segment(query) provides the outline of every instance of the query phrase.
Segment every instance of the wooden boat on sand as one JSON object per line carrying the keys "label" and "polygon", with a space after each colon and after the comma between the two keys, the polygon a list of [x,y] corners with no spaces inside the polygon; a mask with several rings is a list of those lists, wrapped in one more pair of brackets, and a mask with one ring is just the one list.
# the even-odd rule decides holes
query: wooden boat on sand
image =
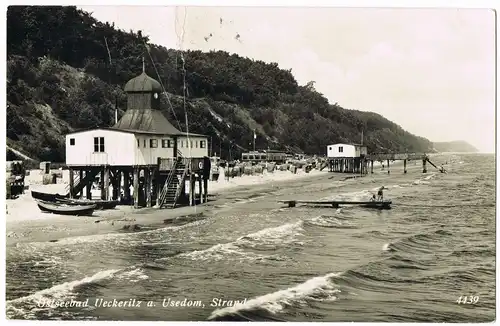
{"label": "wooden boat on sand", "polygon": [[68,193],[67,195],[62,195],[55,193],[57,194],[39,192],[35,191],[32,190],[31,193],[32,197],[37,200],[48,202],[56,202],[57,199],[62,199],[67,198],[69,197]]}
{"label": "wooden boat on sand", "polygon": [[52,202],[37,201],[37,205],[41,211],[56,214],[64,215],[83,216],[87,216],[92,215],[97,205],[70,205],[51,203]]}
{"label": "wooden boat on sand", "polygon": [[58,198],[56,201],[59,203],[61,203],[69,205],[94,205],[96,206],[95,210],[102,210],[113,209],[121,202],[117,200],[100,200],[80,199],[62,198]]}

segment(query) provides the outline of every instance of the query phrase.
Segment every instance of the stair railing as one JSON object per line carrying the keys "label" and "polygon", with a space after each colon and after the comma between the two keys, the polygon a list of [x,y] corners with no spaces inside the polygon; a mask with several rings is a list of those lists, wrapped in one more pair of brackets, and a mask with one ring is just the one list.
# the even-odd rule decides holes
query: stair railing
{"label": "stair railing", "polygon": [[173,159],[173,164],[170,171],[168,175],[165,183],[160,195],[160,198],[158,207],[162,207],[166,198],[167,190],[168,192],[168,187],[172,181],[174,176],[176,175],[176,168],[179,161],[177,159]]}
{"label": "stair railing", "polygon": [[[79,175],[80,174],[77,174],[74,179],[73,185],[73,189],[74,189],[79,186],[79,185],[81,181]],[[70,188],[70,183],[68,183],[65,187],[65,193],[69,193],[71,189]],[[69,194],[72,195],[74,194]]]}
{"label": "stair railing", "polygon": [[184,170],[182,175],[180,179],[180,182],[177,187],[174,199],[172,206],[175,208],[176,204],[181,192],[184,187],[185,183],[185,179],[190,166],[190,160],[189,158],[187,162],[186,162]]}

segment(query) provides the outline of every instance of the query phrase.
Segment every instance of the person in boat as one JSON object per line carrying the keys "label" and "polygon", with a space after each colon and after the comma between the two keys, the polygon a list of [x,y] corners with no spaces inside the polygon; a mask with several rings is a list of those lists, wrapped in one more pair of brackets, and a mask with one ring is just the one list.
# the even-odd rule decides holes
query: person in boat
{"label": "person in boat", "polygon": [[373,194],[370,200],[370,201],[374,202],[372,201],[376,201],[376,196],[377,195]]}
{"label": "person in boat", "polygon": [[379,201],[383,201],[383,190],[386,189],[385,186],[383,186],[380,188],[379,189],[377,193],[377,200]]}

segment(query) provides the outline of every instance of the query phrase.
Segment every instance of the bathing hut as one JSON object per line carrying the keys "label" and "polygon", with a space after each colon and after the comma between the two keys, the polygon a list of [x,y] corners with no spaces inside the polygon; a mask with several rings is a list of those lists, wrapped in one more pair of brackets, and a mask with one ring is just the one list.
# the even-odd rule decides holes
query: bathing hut
{"label": "bathing hut", "polygon": [[367,147],[362,145],[356,144],[333,144],[327,146],[327,156],[329,163],[329,168],[330,172],[359,173],[366,173],[366,162],[365,158],[367,154]]}
{"label": "bathing hut", "polygon": [[[171,124],[160,109],[160,99],[163,94],[160,83],[147,75],[143,69],[143,73],[126,83],[124,90],[127,96],[127,110],[115,126],[75,131],[66,135],[66,163],[70,172],[70,197],[82,197],[84,187],[87,198],[91,198],[92,183],[98,178],[101,185],[101,199],[122,199],[123,203],[133,204],[136,208],[142,206],[151,207],[154,203],[158,207],[174,207],[183,201],[191,205],[195,204],[195,185],[198,180],[201,203],[206,201],[208,192],[208,180],[210,173],[210,159],[208,159],[208,140],[205,135],[182,132]],[[186,183],[189,179],[189,194],[186,194]],[[108,193],[111,184],[113,191]],[[132,185],[133,189],[132,195],[130,189]]]}

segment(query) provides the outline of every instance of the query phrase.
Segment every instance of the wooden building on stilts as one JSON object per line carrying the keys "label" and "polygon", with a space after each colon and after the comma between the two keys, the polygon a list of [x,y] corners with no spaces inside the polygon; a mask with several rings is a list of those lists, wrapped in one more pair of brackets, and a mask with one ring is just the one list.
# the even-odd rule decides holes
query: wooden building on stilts
{"label": "wooden building on stilts", "polygon": [[66,161],[70,174],[70,196],[74,198],[83,197],[92,198],[92,186],[98,179],[101,190],[101,199],[113,199],[135,207],[173,207],[183,204],[195,205],[197,201],[201,203],[208,201],[208,180],[210,173],[210,160],[208,156],[208,138],[204,135],[183,132],[174,127],[166,118],[160,108],[160,98],[162,94],[162,87],[160,83],[147,75],[143,68],[143,73],[126,83],[124,90],[127,95],[127,111],[114,126],[72,132],[66,135]]}
{"label": "wooden building on stilts", "polygon": [[354,144],[333,144],[327,146],[327,154],[329,170],[331,172],[351,173],[366,174],[367,172],[367,162],[366,158],[367,152],[367,147],[362,145]]}

